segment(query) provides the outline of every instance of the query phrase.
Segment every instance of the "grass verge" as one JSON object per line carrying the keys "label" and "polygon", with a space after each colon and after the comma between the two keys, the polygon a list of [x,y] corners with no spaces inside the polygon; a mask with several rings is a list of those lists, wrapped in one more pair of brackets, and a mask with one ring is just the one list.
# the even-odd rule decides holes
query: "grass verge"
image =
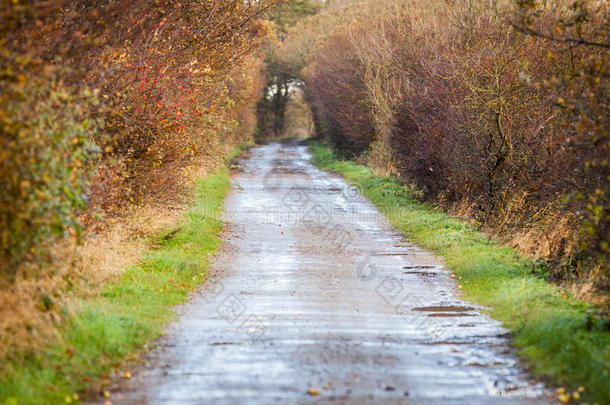
{"label": "grass verge", "polygon": [[456,273],[465,298],[487,307],[491,316],[502,321],[513,333],[513,342],[536,376],[546,377],[552,384],[572,388],[585,387],[583,397],[600,403],[610,403],[610,333],[608,320],[595,317],[587,304],[571,298],[564,291],[535,275],[532,262],[518,256],[514,249],[500,245],[467,223],[451,217],[435,206],[418,201],[409,190],[395,178],[377,176],[368,168],[349,161],[336,159],[330,147],[311,140],[309,144],[314,164],[323,169],[340,173],[378,207],[400,231],[420,246],[433,250],[444,257],[446,264]]}
{"label": "grass verge", "polygon": [[209,263],[208,255],[218,248],[222,224],[218,216],[205,214],[221,212],[225,195],[230,190],[229,172],[223,167],[198,182],[195,191],[195,198],[178,231],[159,236],[156,248],[150,251],[140,263],[127,269],[119,280],[106,286],[101,294],[93,299],[82,301],[67,322],[59,328],[57,341],[35,355],[31,355],[18,362],[2,365],[2,374],[0,384],[0,403],[9,404],[79,403],[78,393],[90,387],[91,383],[102,380],[125,359],[136,356],[144,347],[146,342],[159,336],[163,327],[174,315],[173,306],[186,300],[190,291],[204,280]]}

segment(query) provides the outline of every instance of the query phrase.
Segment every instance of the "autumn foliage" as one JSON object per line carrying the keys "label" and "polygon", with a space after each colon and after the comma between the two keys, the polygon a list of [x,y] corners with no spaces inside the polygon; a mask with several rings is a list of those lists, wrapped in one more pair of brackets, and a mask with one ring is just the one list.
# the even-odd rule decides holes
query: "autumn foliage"
{"label": "autumn foliage", "polygon": [[[274,0],[198,0],[188,1],[154,0],[51,1],[3,0],[0,4],[0,189],[0,342],[0,359],[20,361],[56,338],[56,332],[71,315],[70,297],[87,295],[139,258],[146,244],[137,221],[156,222],[155,216],[176,215],[171,208],[183,204],[190,175],[222,161],[223,154],[238,144],[252,141],[256,124],[256,106],[263,93],[260,44],[268,32],[264,17]],[[0,366],[0,376],[8,370]]]}
{"label": "autumn foliage", "polygon": [[556,282],[576,282],[589,292],[593,283],[599,291],[608,289],[609,222],[608,109],[609,82],[608,78],[607,3],[594,1],[561,2],[489,1],[419,2],[397,0],[382,2],[338,1],[295,29],[284,44],[284,62],[292,71],[297,64],[316,117],[319,133],[328,137],[342,154],[357,156],[375,168],[396,174],[413,185],[428,199],[441,203],[459,215],[467,216],[535,258],[545,259],[539,270]]}
{"label": "autumn foliage", "polygon": [[3,191],[0,197],[0,251],[1,273],[13,277],[43,261],[51,261],[51,244],[67,235],[78,236],[84,226],[94,224],[105,217],[119,215],[129,206],[151,198],[166,198],[174,193],[176,170],[203,155],[216,154],[220,144],[242,141],[251,138],[255,123],[254,108],[261,94],[260,58],[256,51],[267,30],[260,17],[273,1],[212,0],[188,1],[53,1],[41,2],[21,0],[1,2],[0,11],[0,184]]}

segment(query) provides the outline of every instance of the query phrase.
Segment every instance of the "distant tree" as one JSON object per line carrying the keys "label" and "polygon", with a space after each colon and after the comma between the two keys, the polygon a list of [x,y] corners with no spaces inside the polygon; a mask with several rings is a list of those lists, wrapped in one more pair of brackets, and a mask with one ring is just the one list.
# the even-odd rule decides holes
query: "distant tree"
{"label": "distant tree", "polygon": [[316,14],[323,6],[325,2],[321,0],[285,0],[276,7],[273,13],[272,20],[276,26],[278,38],[282,41],[284,40],[289,29],[299,21],[308,16]]}
{"label": "distant tree", "polygon": [[258,118],[259,138],[267,138],[280,136],[284,130],[284,117],[292,86],[299,85],[295,75],[285,69],[280,60],[279,53],[280,46],[286,37],[289,29],[301,20],[318,12],[326,3],[322,0],[285,0],[276,6],[270,17],[275,34],[274,40],[269,41],[266,47],[267,84],[265,91],[265,96],[258,107]]}

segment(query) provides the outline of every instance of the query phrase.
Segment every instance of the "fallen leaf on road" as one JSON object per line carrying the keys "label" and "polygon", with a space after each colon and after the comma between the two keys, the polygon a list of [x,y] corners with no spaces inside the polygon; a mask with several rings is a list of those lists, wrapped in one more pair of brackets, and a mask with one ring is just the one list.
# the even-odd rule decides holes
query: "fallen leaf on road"
{"label": "fallen leaf on road", "polygon": [[310,396],[311,395],[319,395],[321,393],[319,389],[314,388],[310,388],[308,392]]}

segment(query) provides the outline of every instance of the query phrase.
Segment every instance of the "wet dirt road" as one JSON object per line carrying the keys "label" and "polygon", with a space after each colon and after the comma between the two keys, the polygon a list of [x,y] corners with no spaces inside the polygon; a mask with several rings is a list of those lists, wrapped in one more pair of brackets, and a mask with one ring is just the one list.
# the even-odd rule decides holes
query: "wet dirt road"
{"label": "wet dirt road", "polygon": [[[365,198],[338,176],[314,168],[304,144],[294,141],[253,148],[233,178],[233,189],[227,200],[225,245],[214,261],[209,283],[178,311],[180,316],[150,354],[144,367],[112,397],[113,404],[242,404],[305,404],[309,403],[356,404],[517,404],[546,403],[544,386],[532,383],[509,350],[504,329],[474,306],[459,299],[456,284],[438,258],[404,240]],[[313,388],[321,393],[315,396],[307,392]]]}

